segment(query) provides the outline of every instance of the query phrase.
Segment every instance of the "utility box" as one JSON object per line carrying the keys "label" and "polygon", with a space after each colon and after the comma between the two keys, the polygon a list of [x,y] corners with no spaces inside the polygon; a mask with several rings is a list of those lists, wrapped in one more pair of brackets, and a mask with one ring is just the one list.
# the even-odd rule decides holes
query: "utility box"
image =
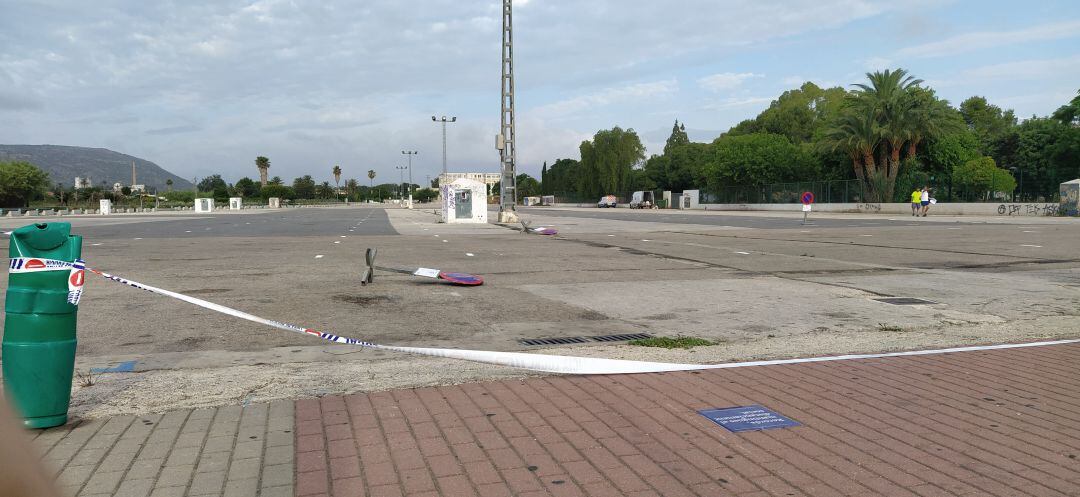
{"label": "utility box", "polygon": [[680,208],[683,209],[699,209],[700,190],[684,190],[681,197]]}
{"label": "utility box", "polygon": [[676,200],[671,191],[663,191],[662,195],[662,199],[664,206],[663,208],[677,208]]}
{"label": "utility box", "polygon": [[100,215],[111,215],[111,200],[107,199],[100,199]]}
{"label": "utility box", "polygon": [[487,200],[486,185],[481,182],[465,178],[461,178],[447,185],[440,185],[440,190],[442,197],[442,221],[448,223],[487,223]]}
{"label": "utility box", "polygon": [[214,208],[214,199],[208,198],[196,198],[194,204],[194,212],[212,212]]}
{"label": "utility box", "polygon": [[229,199],[229,206],[230,210],[242,210],[242,198],[238,197],[233,197]]}
{"label": "utility box", "polygon": [[280,198],[276,197],[269,197],[268,200],[268,207],[273,209],[277,209],[280,208]]}
{"label": "utility box", "polygon": [[1076,216],[1080,215],[1080,179],[1076,179],[1071,181],[1065,182],[1060,184],[1060,212],[1068,216]]}
{"label": "utility box", "polygon": [[522,198],[523,206],[534,206],[541,205],[541,197],[537,196],[527,196]]}

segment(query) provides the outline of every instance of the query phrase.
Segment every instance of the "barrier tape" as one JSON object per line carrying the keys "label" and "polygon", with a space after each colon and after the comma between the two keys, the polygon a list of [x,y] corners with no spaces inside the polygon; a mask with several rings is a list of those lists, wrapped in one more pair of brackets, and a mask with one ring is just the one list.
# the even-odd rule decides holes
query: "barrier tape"
{"label": "barrier tape", "polygon": [[[282,322],[267,319],[211,302],[130,280],[91,268],[84,268],[106,279],[146,291],[173,298],[217,312],[287,331],[313,336],[335,343],[435,357],[450,358],[545,372],[571,374],[623,374],[733,368],[759,366],[925,355],[1031,347],[1076,343],[1080,343],[1080,339],[1071,339],[1028,343],[959,347],[940,349],[870,354],[851,354],[835,356],[712,364],[683,364],[524,353],[382,345],[354,338],[340,336]],[[64,263],[73,269],[76,263]]]}
{"label": "barrier tape", "polygon": [[80,302],[85,281],[85,263],[80,258],[73,262],[43,258],[23,257],[11,258],[9,265],[9,273],[29,273],[51,271],[68,271],[68,291],[67,302],[77,306]]}

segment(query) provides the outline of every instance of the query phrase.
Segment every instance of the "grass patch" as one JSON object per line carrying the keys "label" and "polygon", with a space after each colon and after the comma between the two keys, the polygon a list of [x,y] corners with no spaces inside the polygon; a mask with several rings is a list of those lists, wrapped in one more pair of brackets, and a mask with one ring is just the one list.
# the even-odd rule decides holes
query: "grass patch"
{"label": "grass patch", "polygon": [[898,326],[883,323],[878,324],[879,331],[886,332],[902,332],[905,330]]}
{"label": "grass patch", "polygon": [[76,372],[76,376],[78,383],[81,387],[89,387],[95,385],[95,380],[92,374],[89,370],[84,373],[82,372]]}
{"label": "grass patch", "polygon": [[674,337],[655,337],[644,339],[633,340],[628,342],[629,345],[652,347],[657,347],[671,349],[688,349],[699,346],[706,346],[717,345],[717,342],[707,340],[693,337],[680,336]]}

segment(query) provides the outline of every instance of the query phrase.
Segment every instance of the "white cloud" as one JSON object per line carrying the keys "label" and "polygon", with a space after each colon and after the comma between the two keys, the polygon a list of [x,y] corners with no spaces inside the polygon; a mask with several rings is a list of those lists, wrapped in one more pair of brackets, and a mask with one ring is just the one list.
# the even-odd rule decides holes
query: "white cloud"
{"label": "white cloud", "polygon": [[989,31],[966,33],[941,40],[905,48],[896,52],[898,56],[908,58],[940,57],[959,54],[978,50],[1037,41],[1053,40],[1080,36],[1080,19],[1060,22],[1044,24],[1018,30],[1004,31]]}
{"label": "white cloud", "polygon": [[678,91],[678,85],[676,79],[669,79],[655,82],[639,83],[607,88],[596,92],[567,99],[541,106],[535,109],[537,113],[550,117],[566,116],[577,113],[590,108],[617,103],[639,102],[660,97],[665,97]]}
{"label": "white cloud", "polygon": [[715,74],[698,79],[697,81],[700,87],[709,91],[716,92],[724,91],[734,89],[742,85],[747,79],[764,77],[764,74],[746,73],[732,73],[728,72]]}
{"label": "white cloud", "polygon": [[1059,79],[1071,75],[1075,75],[1080,72],[1080,54],[1069,57],[1050,59],[1039,59],[1015,61],[978,67],[967,71],[964,79],[1021,80],[1040,79]]}
{"label": "white cloud", "polygon": [[866,58],[860,61],[864,68],[869,71],[879,71],[892,68],[893,62],[892,60],[887,58],[874,56]]}
{"label": "white cloud", "polygon": [[785,87],[790,87],[799,86],[808,81],[808,79],[798,75],[789,76],[782,79],[782,82]]}
{"label": "white cloud", "polygon": [[704,105],[703,108],[707,110],[720,110],[746,106],[757,105],[763,103],[770,103],[775,97],[732,97]]}

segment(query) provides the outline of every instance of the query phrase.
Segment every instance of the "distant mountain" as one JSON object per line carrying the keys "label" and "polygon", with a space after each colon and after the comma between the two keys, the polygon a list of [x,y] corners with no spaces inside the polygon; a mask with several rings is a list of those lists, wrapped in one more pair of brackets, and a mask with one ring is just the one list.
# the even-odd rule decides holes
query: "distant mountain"
{"label": "distant mountain", "polygon": [[103,181],[110,189],[116,181],[128,186],[131,182],[131,163],[135,162],[136,182],[163,191],[166,187],[166,180],[172,179],[173,183],[172,188],[181,190],[194,188],[191,182],[169,172],[152,162],[139,158],[101,148],[52,145],[0,145],[0,161],[20,160],[32,163],[49,174],[51,183],[60,183],[66,186],[73,186],[75,177],[89,177],[95,186],[101,186]]}

